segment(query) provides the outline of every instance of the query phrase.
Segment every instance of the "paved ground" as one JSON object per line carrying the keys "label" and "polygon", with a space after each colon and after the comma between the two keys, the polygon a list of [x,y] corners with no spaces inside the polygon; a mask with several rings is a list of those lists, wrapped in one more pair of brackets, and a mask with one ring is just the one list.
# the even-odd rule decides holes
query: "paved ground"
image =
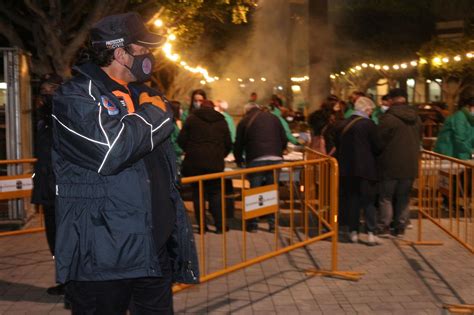
{"label": "paved ground", "polygon": [[[179,314],[222,314],[226,313],[239,314],[404,314],[448,314],[441,309],[442,303],[474,303],[474,257],[456,243],[437,231],[430,223],[426,223],[426,239],[445,241],[445,245],[437,247],[418,247],[402,246],[390,239],[385,239],[381,245],[369,248],[363,244],[340,244],[340,269],[367,272],[359,282],[353,282],[335,279],[305,276],[304,271],[309,268],[329,266],[330,242],[325,241],[286,254],[199,286],[188,289],[175,295],[175,311]],[[70,314],[63,308],[62,299],[48,296],[44,290],[52,284],[54,276],[53,264],[42,233],[30,235],[0,238],[0,314]],[[257,253],[262,248],[273,245],[270,234],[261,231],[249,239],[249,252]],[[240,231],[231,231],[228,238],[231,249],[239,245]],[[206,239],[212,247],[219,248],[220,237],[208,232]],[[213,253],[207,253],[210,271],[221,263]],[[417,230],[409,230],[406,238],[413,238]],[[229,260],[238,260],[233,254],[237,250],[230,250]]]}

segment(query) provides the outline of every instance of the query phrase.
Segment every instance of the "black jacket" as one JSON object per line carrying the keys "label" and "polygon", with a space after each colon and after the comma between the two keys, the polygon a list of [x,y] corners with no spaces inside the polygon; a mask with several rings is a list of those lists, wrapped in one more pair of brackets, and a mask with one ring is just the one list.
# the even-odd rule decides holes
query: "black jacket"
{"label": "black jacket", "polygon": [[386,113],[382,115],[378,126],[378,130],[382,143],[382,151],[378,159],[381,177],[384,179],[412,179],[417,177],[418,173],[418,163],[420,148],[421,130],[421,121],[415,108],[405,104],[399,105],[392,105]]}
{"label": "black jacket", "polygon": [[248,111],[238,125],[237,130],[236,141],[234,147],[234,154],[237,164],[248,163],[257,158],[270,155],[282,157],[288,141],[284,130],[279,120],[274,114],[254,108]]}
{"label": "black jacket", "polygon": [[371,119],[363,118],[355,122],[343,133],[345,127],[360,116],[352,115],[351,117],[340,122],[336,127],[335,137],[336,141],[336,155],[339,165],[339,172],[340,176],[358,177],[374,181],[378,179],[376,161],[376,156],[379,152],[380,148],[380,142],[377,135],[376,125]]}
{"label": "black jacket", "polygon": [[33,187],[31,203],[44,205],[46,211],[50,209],[55,210],[50,207],[54,206],[55,198],[55,181],[51,158],[52,140],[52,125],[51,108],[52,104],[45,104],[38,112],[39,117],[36,130],[35,145],[35,156],[37,159],[34,168]]}
{"label": "black jacket", "polygon": [[[198,269],[196,251],[191,227],[176,185],[176,169],[174,153],[169,138],[173,128],[171,110],[165,112],[150,103],[141,104],[135,113],[129,113],[126,106],[114,95],[106,82],[109,78],[98,66],[87,64],[76,69],[79,73],[59,89],[54,99],[53,110],[53,165],[56,177],[56,209],[57,237],[55,254],[57,282],[64,283],[70,280],[93,281],[162,276],[154,235],[165,232],[154,226],[154,217],[161,210],[154,208],[153,196],[162,192],[152,190],[163,183],[149,166],[149,154],[160,154],[158,169],[167,171],[168,186],[165,190],[168,194],[175,212],[172,232],[166,243],[175,282],[194,283],[198,281]],[[147,92],[151,97],[160,93],[141,84],[128,84],[134,100],[143,92]]]}
{"label": "black jacket", "polygon": [[178,143],[185,153],[185,158],[182,165],[182,172],[184,176],[192,176],[211,173],[220,172],[224,171],[224,159],[232,149],[232,142],[228,126],[223,115],[211,108],[204,107],[194,111],[187,119],[178,137]]}

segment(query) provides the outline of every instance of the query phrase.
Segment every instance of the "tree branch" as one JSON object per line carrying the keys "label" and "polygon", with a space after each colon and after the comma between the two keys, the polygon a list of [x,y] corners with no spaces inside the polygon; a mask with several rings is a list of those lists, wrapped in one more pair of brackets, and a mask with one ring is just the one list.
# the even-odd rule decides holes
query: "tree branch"
{"label": "tree branch", "polygon": [[34,13],[44,21],[47,21],[48,19],[47,15],[46,14],[41,8],[36,5],[36,3],[33,3],[32,0],[24,0],[24,2],[28,9]]}
{"label": "tree branch", "polygon": [[20,48],[24,48],[24,44],[21,38],[12,24],[5,21],[1,16],[0,19],[0,29],[2,29],[2,33],[3,35],[8,41],[11,46],[16,46]]}
{"label": "tree branch", "polygon": [[62,17],[62,11],[61,0],[49,0],[49,15],[56,18],[58,22],[59,21],[60,21]]}
{"label": "tree branch", "polygon": [[[68,44],[66,49],[63,55],[67,58],[72,58],[80,47],[83,45],[88,35],[90,29],[93,23],[103,16],[107,11],[110,4],[109,1],[101,0],[96,2],[94,6],[83,22],[81,27],[76,34],[73,40]],[[128,0],[114,0],[116,4],[118,2],[124,2]]]}
{"label": "tree branch", "polygon": [[64,21],[65,33],[69,32],[69,30],[77,28],[77,24],[80,22],[82,15],[83,10],[88,1],[79,1],[78,4],[75,0],[74,2],[70,2],[75,4],[70,7],[67,7],[66,10],[67,12],[71,12],[65,17]]}
{"label": "tree branch", "polygon": [[29,21],[29,19],[18,14],[13,10],[8,9],[10,8],[5,7],[4,3],[0,1],[0,12],[4,14],[6,18],[12,22],[13,23],[27,30],[31,31],[32,29],[32,25]]}

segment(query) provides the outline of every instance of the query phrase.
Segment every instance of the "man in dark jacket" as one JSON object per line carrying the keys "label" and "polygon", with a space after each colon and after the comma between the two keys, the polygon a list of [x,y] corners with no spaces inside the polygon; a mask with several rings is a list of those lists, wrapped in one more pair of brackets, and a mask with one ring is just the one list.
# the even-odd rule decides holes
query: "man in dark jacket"
{"label": "man in dark jacket", "polygon": [[[235,159],[238,166],[243,166],[244,162],[247,168],[278,164],[283,162],[283,152],[287,145],[287,138],[285,132],[278,118],[269,112],[263,111],[255,104],[247,104],[245,110],[246,114],[238,125],[234,153]],[[273,177],[273,171],[254,173],[248,175],[251,187],[256,187],[273,184],[275,179]],[[258,227],[256,218],[248,221],[247,230],[251,232],[256,231]],[[269,231],[273,231],[275,227],[274,219],[274,215],[268,215]]]}
{"label": "man in dark jacket", "polygon": [[354,110],[353,115],[336,126],[335,138],[336,140],[336,156],[339,164],[340,172],[341,196],[341,222],[348,224],[350,233],[350,240],[355,243],[359,241],[360,210],[363,209],[365,216],[365,222],[368,234],[367,245],[376,245],[377,241],[375,236],[376,224],[375,201],[377,185],[376,155],[379,150],[380,146],[375,123],[369,118],[376,105],[369,98],[361,96],[357,99],[354,105]]}
{"label": "man in dark jacket", "polygon": [[56,177],[56,220],[57,224],[56,255],[57,282],[65,284],[74,314],[125,314],[129,305],[138,313],[169,314],[173,312],[171,282],[197,283],[198,279],[197,257],[192,231],[177,189],[175,157],[169,137],[173,129],[171,108],[161,93],[140,83],[149,79],[153,68],[153,56],[149,50],[162,42],[161,36],[148,32],[140,16],[134,12],[104,18],[93,26],[91,37],[90,61],[76,68],[76,75],[59,89],[53,100],[53,165]]}
{"label": "man in dark jacket", "polygon": [[[185,153],[185,157],[182,167],[182,174],[185,176],[193,176],[219,172],[224,171],[224,159],[232,149],[232,142],[228,126],[223,115],[215,110],[213,102],[209,100],[204,100],[199,109],[193,111],[186,121],[178,138],[178,143]],[[209,180],[204,182],[204,196],[208,200],[210,211],[214,219],[216,229],[216,233],[222,233],[223,228],[222,221],[221,180]],[[194,210],[199,230],[201,230],[201,213],[205,213],[200,207],[199,183],[193,183],[193,196]],[[203,231],[207,230],[205,215],[203,217],[204,224]]]}
{"label": "man in dark jacket", "polygon": [[[43,206],[44,219],[46,236],[49,248],[53,258],[55,254],[56,224],[55,223],[55,181],[52,164],[51,154],[53,138],[52,133],[52,97],[62,82],[62,78],[58,75],[54,73],[50,73],[43,76],[41,80],[40,91],[40,106],[37,111],[37,119],[35,141],[35,156],[37,159],[33,180],[32,203]],[[60,284],[47,289],[48,294],[55,295],[64,295],[64,285]]]}
{"label": "man in dark jacket", "polygon": [[418,174],[418,163],[420,147],[421,131],[421,121],[417,113],[416,109],[407,104],[407,94],[405,90],[401,89],[394,89],[389,92],[390,106],[386,113],[381,116],[378,128],[378,132],[382,142],[382,151],[378,159],[381,179],[380,188],[380,198],[379,203],[381,214],[381,220],[384,227],[381,233],[386,234],[393,219],[395,227],[394,234],[399,236],[403,236],[407,222],[409,218],[409,197],[413,182]]}

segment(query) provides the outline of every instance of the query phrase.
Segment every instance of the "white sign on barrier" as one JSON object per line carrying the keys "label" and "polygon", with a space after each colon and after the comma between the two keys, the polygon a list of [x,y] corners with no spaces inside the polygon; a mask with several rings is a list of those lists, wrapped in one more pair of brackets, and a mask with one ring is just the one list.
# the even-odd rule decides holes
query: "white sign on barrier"
{"label": "white sign on barrier", "polygon": [[33,186],[32,178],[20,178],[16,179],[10,179],[0,180],[0,192],[8,192],[26,190],[30,190],[34,187]]}
{"label": "white sign on barrier", "polygon": [[272,190],[270,191],[264,192],[252,195],[249,195],[245,197],[245,211],[249,212],[250,211],[258,210],[266,207],[278,205],[278,191],[276,190]]}
{"label": "white sign on barrier", "polygon": [[243,215],[245,220],[277,212],[279,207],[278,185],[272,184],[243,190],[244,198],[244,208]]}

